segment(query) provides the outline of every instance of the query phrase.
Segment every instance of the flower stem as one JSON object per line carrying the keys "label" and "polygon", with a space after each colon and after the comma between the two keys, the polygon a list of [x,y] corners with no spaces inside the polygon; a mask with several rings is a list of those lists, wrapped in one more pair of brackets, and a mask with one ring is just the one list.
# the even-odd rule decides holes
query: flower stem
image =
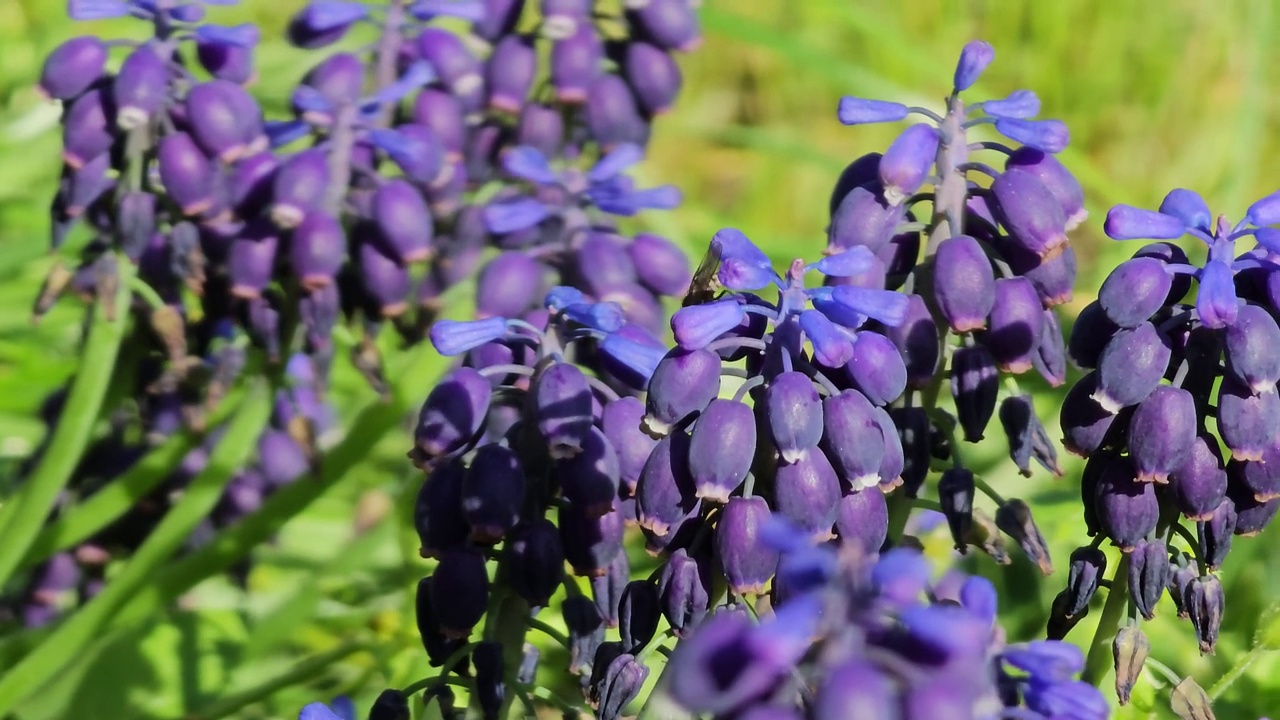
{"label": "flower stem", "polygon": [[1238,659],[1233,666],[1216,681],[1207,691],[1210,700],[1215,701],[1250,668],[1252,664],[1269,651],[1264,646],[1256,645]]}
{"label": "flower stem", "polygon": [[130,322],[127,318],[131,294],[128,288],[135,269],[132,263],[122,261],[119,265],[120,282],[115,299],[95,304],[95,315],[66,404],[39,463],[23,484],[20,492],[0,509],[0,587],[3,587],[20,564],[38,535],[53,506],[81,459],[102,409],[123,339]]}
{"label": "flower stem", "polygon": [[1124,579],[1128,571],[1128,556],[1122,557],[1116,568],[1098,626],[1089,646],[1085,669],[1082,676],[1083,680],[1099,687],[1113,668],[1111,641],[1114,637],[1122,620],[1128,592],[1128,586]]}

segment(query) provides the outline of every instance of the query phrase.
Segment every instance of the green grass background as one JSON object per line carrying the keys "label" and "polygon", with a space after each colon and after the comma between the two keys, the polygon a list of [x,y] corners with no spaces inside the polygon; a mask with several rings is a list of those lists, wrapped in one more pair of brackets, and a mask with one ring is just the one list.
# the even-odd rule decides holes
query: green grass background
{"label": "green grass background", "polygon": [[[821,250],[830,185],[848,159],[886,147],[895,126],[844,128],[834,119],[837,98],[844,93],[939,107],[948,90],[956,53],[968,39],[985,38],[996,47],[997,59],[969,97],[1000,96],[1024,86],[1041,95],[1045,117],[1062,118],[1072,130],[1072,145],[1061,157],[1084,183],[1091,219],[1074,234],[1081,272],[1075,301],[1063,309],[1067,318],[1085,304],[1108,271],[1136,248],[1108,241],[1099,230],[1107,207],[1118,201],[1153,207],[1172,186],[1196,188],[1219,211],[1237,218],[1252,200],[1280,187],[1279,50],[1275,35],[1280,13],[1269,0],[1073,0],[1053,3],[1004,0],[705,0],[703,48],[683,60],[687,83],[676,110],[659,122],[646,175],[682,186],[688,200],[680,210],[652,223],[697,252],[720,226],[738,226],[781,261]],[[204,582],[173,609],[106,634],[19,713],[21,718],[207,718],[220,698],[248,691],[237,718],[293,717],[302,703],[349,691],[364,708],[381,687],[404,685],[425,673],[405,589],[423,574],[405,512],[416,484],[402,453],[406,439],[394,433],[318,502],[288,524],[275,543],[257,551],[248,594],[219,579]],[[0,461],[12,468],[44,433],[34,414],[41,398],[75,370],[79,310],[67,302],[35,327],[28,320],[29,301],[48,266],[46,210],[58,172],[57,111],[31,89],[44,53],[78,29],[65,19],[63,3],[52,0],[4,0],[0,2]],[[1177,620],[1167,598],[1147,628],[1155,658],[1206,687],[1247,665],[1215,703],[1219,718],[1254,718],[1280,708],[1279,665],[1269,649],[1280,648],[1280,626],[1271,627],[1271,603],[1280,596],[1275,529],[1236,543],[1222,575],[1229,603],[1217,656],[1199,658],[1189,623]],[[979,557],[968,564],[1003,585],[1004,622],[1014,640],[1038,635],[1050,600],[1065,580],[1065,557],[1083,538],[1078,509],[1078,463],[1072,462],[1064,479],[1017,477],[998,438],[973,456],[993,486],[1030,500],[1057,559],[1058,573],[1041,580],[1021,557],[1002,569]],[[313,60],[279,41],[279,31],[299,0],[244,0],[239,8],[214,13],[222,21],[252,20],[264,26],[259,95],[273,110]],[[1157,676],[1145,676],[1123,718],[1168,717],[1169,690]],[[316,663],[278,689],[262,684],[352,639],[373,644],[335,662]],[[1058,393],[1037,388],[1039,410],[1055,438]],[[0,642],[0,673],[17,648],[40,640],[35,636]],[[346,383],[337,395],[340,406],[368,402],[356,383]],[[1086,643],[1100,607],[1070,637]],[[942,558],[944,537],[928,537],[930,550]]]}

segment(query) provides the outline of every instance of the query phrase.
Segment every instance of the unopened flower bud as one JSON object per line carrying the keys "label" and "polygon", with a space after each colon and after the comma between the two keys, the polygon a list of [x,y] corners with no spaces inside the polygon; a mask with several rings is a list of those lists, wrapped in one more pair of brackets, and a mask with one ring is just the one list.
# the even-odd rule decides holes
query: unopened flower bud
{"label": "unopened flower bud", "polygon": [[625,652],[635,653],[643,649],[655,635],[662,612],[658,586],[647,580],[636,580],[628,583],[622,594],[619,606],[619,626],[623,648]]}
{"label": "unopened flower bud", "polygon": [[674,348],[658,365],[649,383],[647,401],[647,413],[644,420],[646,427],[651,433],[661,435],[702,411],[719,393],[721,364],[719,356],[706,350],[683,351]]}
{"label": "unopened flower bud", "polygon": [[1116,457],[1107,462],[1098,481],[1095,493],[1095,506],[1100,528],[1123,552],[1130,553],[1143,538],[1155,530],[1159,517],[1159,503],[1152,483],[1139,482],[1136,477],[1137,471],[1131,459],[1127,457]]}
{"label": "unopened flower bud", "polygon": [[1120,629],[1117,633],[1112,645],[1116,677],[1115,684],[1118,700],[1121,706],[1128,704],[1132,690],[1142,672],[1146,660],[1150,651],[1150,643],[1146,635],[1135,625],[1130,625]]}
{"label": "unopened flower bud", "polygon": [[1172,570],[1169,560],[1168,550],[1163,540],[1146,541],[1142,540],[1137,542],[1133,550],[1129,553],[1128,580],[1130,595],[1142,616],[1149,620],[1154,617],[1156,605],[1163,594]]}
{"label": "unopened flower bud", "polygon": [[1230,550],[1232,538],[1237,524],[1237,513],[1234,506],[1229,501],[1223,500],[1209,518],[1198,522],[1198,543],[1201,556],[1210,569],[1215,570],[1219,568]]}
{"label": "unopened flower bud", "polygon": [[622,549],[624,521],[620,512],[616,510],[592,517],[570,505],[563,505],[559,511],[559,529],[566,558],[576,575],[591,577],[603,576]]}
{"label": "unopened flower bud", "polygon": [[445,635],[450,638],[464,638],[470,635],[471,629],[480,621],[486,609],[489,593],[489,581],[485,567],[485,556],[476,548],[454,548],[442,554],[430,582],[430,595],[436,618]]}
{"label": "unopened flower bud", "polygon": [[1032,516],[1030,508],[1025,501],[1018,499],[1009,499],[998,508],[995,518],[997,526],[1016,541],[1031,560],[1035,562],[1044,575],[1051,575],[1053,569],[1047,545]]}
{"label": "unopened flower bud", "polygon": [[550,598],[559,586],[563,576],[564,552],[557,528],[548,520],[539,518],[529,524],[518,526],[504,544],[509,583],[514,591],[534,607],[543,607],[549,604]]}
{"label": "unopened flower bud", "polygon": [[975,494],[975,486],[973,472],[962,468],[951,468],[944,472],[939,481],[938,488],[939,502],[948,524],[956,549],[962,552],[966,549],[973,522],[973,502]]}
{"label": "unopened flower bud", "polygon": [[777,467],[774,484],[774,499],[778,514],[795,524],[817,542],[828,540],[838,512],[841,494],[839,481],[835,471],[825,453],[815,448],[794,462],[783,462]]}
{"label": "unopened flower bud", "polygon": [[712,585],[710,562],[690,557],[683,548],[674,552],[668,559],[659,576],[658,589],[663,613],[678,637],[686,637],[703,618],[708,610]]}
{"label": "unopened flower bud", "polygon": [[934,276],[934,295],[940,311],[955,332],[962,333],[986,327],[987,319],[995,303],[995,278],[990,262],[982,248],[974,238],[966,235],[959,235],[944,240],[939,246],[935,255]]}
{"label": "unopened flower bud", "polygon": [[969,442],[977,442],[983,439],[985,430],[994,412],[999,388],[999,376],[992,354],[982,345],[958,348],[953,354],[951,364],[951,389],[965,440]]}
{"label": "unopened flower bud", "polygon": [[514,451],[503,445],[490,444],[479,448],[471,462],[462,491],[462,510],[471,528],[471,538],[478,543],[492,544],[501,540],[518,523],[524,500],[526,485],[525,473]]}
{"label": "unopened flower bud", "polygon": [[1064,612],[1070,618],[1087,612],[1089,604],[1097,590],[1107,565],[1106,555],[1099,549],[1094,547],[1080,547],[1073,551],[1071,555],[1066,592],[1067,600],[1064,606]]}
{"label": "unopened flower bud", "polygon": [[[992,211],[1009,233],[1010,241],[1020,248],[1043,260],[1053,260],[1067,248],[1066,219],[1061,204],[1035,174],[1014,167],[1000,174],[992,183],[990,201]],[[1033,122],[1002,119],[997,123],[1012,123]]]}
{"label": "unopened flower bud", "polygon": [[592,394],[585,376],[577,366],[567,362],[556,362],[547,367],[538,374],[534,382],[533,399],[538,428],[547,443],[552,457],[559,459],[570,458],[581,452],[588,435],[592,430]]}

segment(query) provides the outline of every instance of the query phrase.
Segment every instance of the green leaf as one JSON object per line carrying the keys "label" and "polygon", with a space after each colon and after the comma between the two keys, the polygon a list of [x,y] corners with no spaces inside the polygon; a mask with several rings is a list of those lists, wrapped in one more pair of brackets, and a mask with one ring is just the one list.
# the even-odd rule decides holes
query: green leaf
{"label": "green leaf", "polygon": [[23,700],[44,686],[64,665],[86,650],[98,634],[108,626],[114,616],[144,589],[151,587],[162,565],[181,547],[197,524],[212,511],[227,483],[249,458],[256,445],[254,441],[268,422],[271,410],[270,395],[262,384],[256,384],[211,455],[208,466],[190,484],[181,499],[165,516],[119,574],[111,578],[102,592],[64,621],[45,641],[0,679],[0,716],[4,716]]}
{"label": "green leaf", "polygon": [[24,557],[83,454],[106,395],[126,328],[130,325],[128,308],[131,295],[126,288],[134,270],[132,263],[122,261],[119,265],[120,288],[114,301],[114,319],[108,319],[106,304],[99,304],[86,343],[80,366],[60,419],[40,462],[17,496],[0,508],[0,557],[0,587],[4,586]]}

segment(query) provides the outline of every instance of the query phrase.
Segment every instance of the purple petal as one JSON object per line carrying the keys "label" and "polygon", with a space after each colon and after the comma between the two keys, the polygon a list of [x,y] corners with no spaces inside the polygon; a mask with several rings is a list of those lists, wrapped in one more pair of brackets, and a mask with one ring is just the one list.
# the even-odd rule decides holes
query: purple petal
{"label": "purple petal", "polygon": [[1246,214],[1246,220],[1258,227],[1280,223],[1280,190],[1257,201],[1250,206]]}
{"label": "purple petal", "polygon": [[607,333],[616,332],[626,324],[626,316],[621,306],[615,302],[582,302],[572,304],[564,308],[563,313],[572,320],[585,326]]}
{"label": "purple petal", "polygon": [[671,323],[675,338],[681,347],[690,350],[701,349],[718,337],[738,326],[746,315],[743,305],[733,298],[709,303],[681,308],[672,316]]}
{"label": "purple petal", "polygon": [[1120,204],[1111,208],[1104,223],[1104,230],[1108,237],[1118,240],[1139,239],[1177,239],[1186,233],[1187,226],[1182,219],[1171,215]]}
{"label": "purple petal", "polygon": [[1025,119],[1032,118],[1040,112],[1041,106],[1040,100],[1036,94],[1029,90],[1016,90],[1004,99],[984,101],[982,105],[983,111],[990,116],[1002,118]]}
{"label": "purple petal", "polygon": [[587,302],[586,296],[579,289],[568,286],[556,286],[549,291],[544,301],[545,307],[553,312],[559,312],[571,305],[579,303]]}
{"label": "purple petal", "polygon": [[486,319],[471,321],[454,321],[445,319],[439,320],[431,327],[430,336],[432,343],[441,355],[454,356],[501,338],[507,333],[507,320],[501,317],[491,317]]}
{"label": "purple petal", "polygon": [[302,10],[302,18],[307,28],[317,32],[336,29],[353,23],[366,17],[368,13],[368,6],[354,2],[346,2],[338,0],[316,0]]}
{"label": "purple petal", "polygon": [[828,292],[820,294],[815,294],[810,290],[811,301],[815,309],[823,313],[833,322],[843,327],[853,330],[860,328],[867,321],[868,317],[832,299],[833,288],[816,288],[813,290],[824,290]]}
{"label": "purple petal", "polygon": [[1013,140],[1047,153],[1059,153],[1069,145],[1069,133],[1064,123],[1057,120],[1026,120],[1008,117],[998,118],[995,125],[998,132]]}
{"label": "purple petal", "polygon": [[667,353],[667,348],[634,341],[616,333],[607,336],[600,346],[602,353],[646,379],[651,378],[655,370]]}
{"label": "purple petal", "polygon": [[954,74],[954,87],[957,92],[970,88],[994,59],[994,50],[989,43],[975,40],[967,43],[963,49]]}
{"label": "purple petal", "polygon": [[1276,254],[1280,254],[1280,230],[1272,228],[1261,228],[1253,233],[1255,238],[1260,246],[1270,253]]}
{"label": "purple petal", "polygon": [[409,7],[409,13],[421,21],[427,21],[436,17],[452,17],[472,22],[479,22],[485,19],[485,8],[482,2],[471,0],[416,0]]}
{"label": "purple petal", "polygon": [[260,38],[260,31],[255,25],[246,23],[234,26],[202,25],[196,28],[195,35],[199,41],[216,44],[245,48],[251,47],[257,44]]}
{"label": "purple petal", "polygon": [[551,212],[543,203],[531,198],[517,198],[517,199],[494,203],[486,206],[483,212],[486,225],[490,232],[504,234],[534,226],[547,218]]}
{"label": "purple petal", "polygon": [[1211,228],[1212,218],[1211,212],[1203,198],[1197,193],[1191,190],[1177,187],[1166,195],[1158,209],[1160,213],[1178,218],[1187,228],[1194,228],[1209,232]]}
{"label": "purple petal", "polygon": [[617,146],[610,152],[599,160],[587,173],[587,179],[593,183],[604,182],[620,174],[628,168],[643,160],[644,152],[640,146],[630,143],[625,143]]}
{"label": "purple petal", "polygon": [[850,96],[840,98],[837,115],[840,122],[845,125],[852,125],[898,121],[906,118],[908,114],[908,107],[900,103],[858,98]]}
{"label": "purple petal", "polygon": [[130,14],[130,6],[121,0],[68,0],[68,14],[73,20],[84,21],[123,17]]}
{"label": "purple petal", "polygon": [[908,296],[897,292],[852,286],[839,286],[832,291],[832,300],[849,309],[893,327],[900,326],[905,319],[909,304]]}
{"label": "purple petal", "polygon": [[712,242],[718,249],[721,260],[735,260],[747,264],[772,268],[771,262],[766,254],[761,250],[744,234],[735,228],[722,228],[713,237]]}
{"label": "purple petal", "polygon": [[1239,301],[1236,295],[1234,282],[1230,267],[1223,262],[1210,260],[1202,270],[1199,277],[1200,284],[1196,305],[1201,321],[1208,327],[1216,329],[1225,327],[1234,323],[1238,310]]}
{"label": "purple petal", "polygon": [[799,324],[813,345],[814,357],[821,365],[832,368],[843,367],[853,356],[853,345],[848,336],[828,319],[823,313],[817,310],[807,310],[800,314]]}
{"label": "purple petal", "polygon": [[876,256],[867,246],[856,246],[842,252],[826,257],[809,267],[832,277],[848,277],[860,275],[868,271],[875,264]]}
{"label": "purple petal", "polygon": [[436,80],[436,74],[430,64],[422,59],[411,64],[398,79],[378,92],[373,99],[379,104],[396,104],[406,97]]}
{"label": "purple petal", "polygon": [[318,113],[328,113],[334,111],[334,106],[327,97],[314,87],[305,84],[295,87],[291,97],[291,105],[305,112]]}
{"label": "purple petal", "polygon": [[292,121],[267,121],[264,126],[264,131],[269,140],[271,148],[277,148],[287,145],[306,136],[310,133],[310,127],[305,121],[296,120]]}
{"label": "purple petal", "polygon": [[558,178],[543,153],[531,146],[517,146],[504,153],[502,157],[503,168],[512,176],[537,184],[550,185],[557,184]]}
{"label": "purple petal", "polygon": [[298,720],[341,720],[341,718],[328,707],[322,703],[316,702],[307,705],[301,709],[298,716]]}

